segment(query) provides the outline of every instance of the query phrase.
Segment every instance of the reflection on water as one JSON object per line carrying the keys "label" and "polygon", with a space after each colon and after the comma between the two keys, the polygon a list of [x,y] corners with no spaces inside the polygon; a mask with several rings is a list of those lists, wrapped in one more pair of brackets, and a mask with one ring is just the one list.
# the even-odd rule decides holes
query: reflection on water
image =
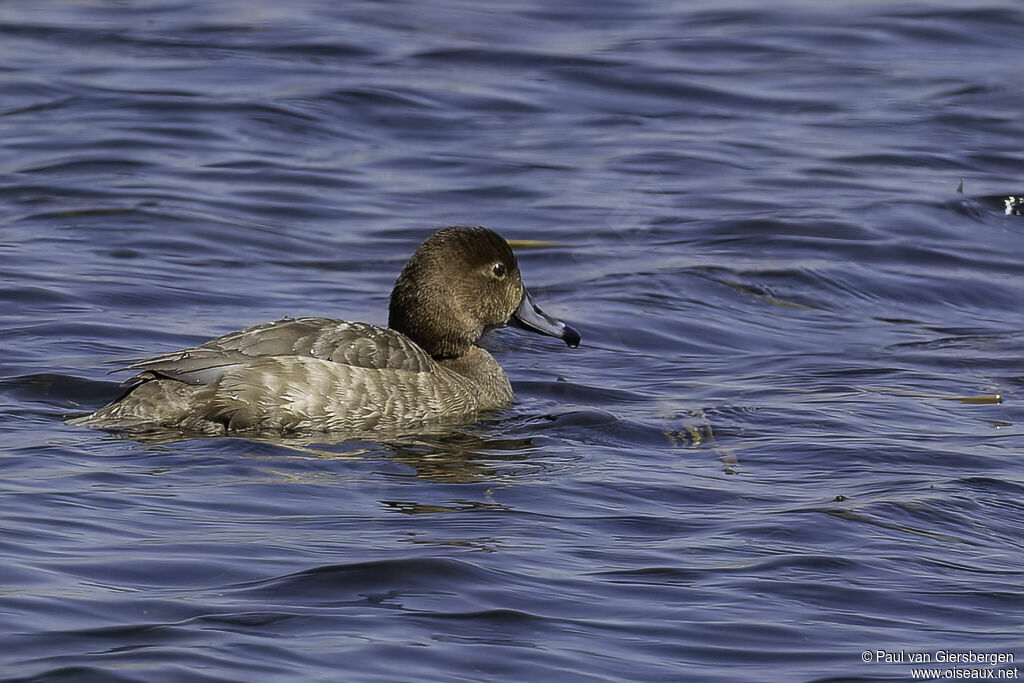
{"label": "reflection on water", "polygon": [[[532,438],[491,438],[486,431],[474,432],[465,427],[446,427],[437,429],[435,434],[421,433],[416,436],[377,434],[360,437],[322,435],[304,438],[284,438],[262,437],[251,440],[274,445],[300,456],[325,459],[378,457],[382,456],[405,467],[411,475],[439,482],[462,483],[499,480],[502,476],[501,463],[507,461],[517,464],[539,451]],[[361,446],[361,441],[373,438]]]}

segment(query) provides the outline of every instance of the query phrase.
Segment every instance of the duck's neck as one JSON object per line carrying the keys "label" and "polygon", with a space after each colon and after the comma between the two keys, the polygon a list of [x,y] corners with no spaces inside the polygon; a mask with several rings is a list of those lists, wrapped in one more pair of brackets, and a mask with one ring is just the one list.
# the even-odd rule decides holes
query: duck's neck
{"label": "duck's neck", "polygon": [[498,362],[483,348],[472,345],[466,353],[456,357],[435,359],[440,366],[470,380],[476,389],[486,396],[488,403],[495,407],[506,405],[512,401],[513,393],[508,379]]}
{"label": "duck's neck", "polygon": [[470,352],[475,347],[473,341],[479,337],[479,332],[474,336],[467,334],[458,334],[432,318],[416,319],[408,319],[392,314],[389,318],[389,328],[401,333],[409,338],[436,360],[442,360],[458,358]]}

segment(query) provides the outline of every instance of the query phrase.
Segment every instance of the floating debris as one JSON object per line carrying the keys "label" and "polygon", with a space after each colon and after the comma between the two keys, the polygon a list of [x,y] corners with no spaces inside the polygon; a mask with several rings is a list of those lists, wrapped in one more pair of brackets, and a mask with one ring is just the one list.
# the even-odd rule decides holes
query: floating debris
{"label": "floating debris", "polygon": [[666,404],[660,412],[660,417],[664,421],[662,425],[662,433],[672,447],[696,447],[713,440],[714,436],[710,422],[702,409],[676,409]]}
{"label": "floating debris", "polygon": [[534,248],[555,247],[564,246],[560,243],[555,241],[545,240],[521,239],[510,239],[506,241],[514,248]]}
{"label": "floating debris", "polygon": [[1001,404],[1003,401],[1001,394],[978,394],[980,395],[961,396],[947,397],[946,400],[955,401],[965,404],[972,405],[980,405]]}

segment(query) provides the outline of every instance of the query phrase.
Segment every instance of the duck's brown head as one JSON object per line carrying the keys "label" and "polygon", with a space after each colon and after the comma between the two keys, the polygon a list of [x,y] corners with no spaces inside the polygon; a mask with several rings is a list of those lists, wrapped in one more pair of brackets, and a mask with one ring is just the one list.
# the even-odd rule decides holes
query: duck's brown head
{"label": "duck's brown head", "polygon": [[525,329],[562,339],[571,347],[578,345],[581,337],[574,329],[548,316],[535,304],[523,285],[515,255],[506,241],[496,233],[483,227],[454,226],[440,230],[429,237],[412,256],[400,275],[392,291],[389,308],[389,327],[405,334],[435,358],[457,357],[466,353],[485,331],[512,323]]}

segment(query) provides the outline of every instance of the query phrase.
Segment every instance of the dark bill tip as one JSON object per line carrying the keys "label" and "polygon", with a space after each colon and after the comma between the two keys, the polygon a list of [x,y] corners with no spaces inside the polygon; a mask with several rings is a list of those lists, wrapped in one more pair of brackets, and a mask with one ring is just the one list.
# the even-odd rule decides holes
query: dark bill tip
{"label": "dark bill tip", "polygon": [[564,331],[561,339],[571,348],[577,348],[581,341],[581,335],[577,330],[568,325],[563,323]]}
{"label": "dark bill tip", "polygon": [[519,306],[510,320],[513,325],[536,333],[562,339],[571,348],[577,348],[581,340],[581,334],[570,326],[547,315],[533,300],[528,291],[524,289],[523,297]]}

